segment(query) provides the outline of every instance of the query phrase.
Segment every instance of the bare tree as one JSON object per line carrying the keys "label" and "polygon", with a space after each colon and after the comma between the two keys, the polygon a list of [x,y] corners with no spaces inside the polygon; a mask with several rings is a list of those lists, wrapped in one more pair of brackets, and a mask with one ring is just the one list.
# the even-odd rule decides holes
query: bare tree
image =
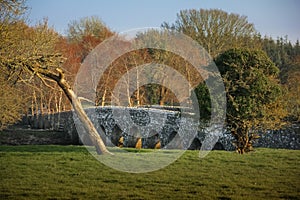
{"label": "bare tree", "polygon": [[0,49],[1,53],[0,68],[10,80],[14,80],[15,83],[25,83],[30,84],[30,81],[35,77],[39,78],[46,86],[55,81],[65,94],[72,105],[78,117],[92,140],[98,154],[111,154],[107,149],[103,141],[82,107],[79,99],[72,89],[65,77],[65,76],[61,67],[65,59],[55,48],[59,40],[60,36],[53,30],[49,28],[46,21],[43,22],[34,27],[28,27],[23,20],[20,20],[16,17],[11,17],[11,15],[17,15],[20,13],[14,11],[23,6],[22,1],[20,1],[20,4],[15,5],[13,1],[6,0],[8,1],[1,1],[1,8],[7,4],[10,4],[18,8],[13,9],[9,6],[6,6],[6,12],[12,14],[2,15],[1,14],[0,29]]}
{"label": "bare tree", "polygon": [[[177,19],[174,24],[169,24],[165,22],[162,25],[163,27],[176,30],[185,34],[189,36],[203,46],[212,57],[216,56],[222,52],[230,48],[236,47],[249,46],[249,39],[253,38],[257,33],[255,30],[254,25],[248,22],[247,17],[232,13],[230,14],[224,11],[216,9],[204,10],[206,9],[195,10],[197,9],[191,9],[189,10],[184,10],[180,11],[177,15]],[[251,43],[254,45],[256,44],[253,42]]]}

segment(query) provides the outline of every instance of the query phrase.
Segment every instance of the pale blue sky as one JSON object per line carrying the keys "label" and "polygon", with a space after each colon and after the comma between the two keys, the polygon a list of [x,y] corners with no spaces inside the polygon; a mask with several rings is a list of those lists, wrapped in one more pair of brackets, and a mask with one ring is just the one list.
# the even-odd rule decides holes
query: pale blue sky
{"label": "pale blue sky", "polygon": [[176,15],[180,10],[193,8],[197,9],[204,8],[204,9],[215,8],[221,9],[225,11],[247,16],[249,22],[253,23],[258,31],[263,35],[271,36],[275,39],[279,36],[283,36],[288,35],[289,39],[294,43],[298,39],[300,39],[300,0],[197,0],[134,0],[28,0],[27,4],[31,9],[29,17],[30,23],[34,24],[47,16],[50,25],[54,27],[57,31],[64,34],[70,21],[93,15],[99,16],[111,29],[118,32],[136,28],[151,27],[159,27],[163,21],[171,23],[175,21]]}

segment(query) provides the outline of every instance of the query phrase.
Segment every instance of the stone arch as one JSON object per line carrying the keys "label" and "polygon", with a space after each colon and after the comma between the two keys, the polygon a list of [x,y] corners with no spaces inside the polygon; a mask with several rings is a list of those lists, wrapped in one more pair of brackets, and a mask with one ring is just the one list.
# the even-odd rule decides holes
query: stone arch
{"label": "stone arch", "polygon": [[155,144],[154,149],[161,149],[161,142],[158,140],[159,141]]}
{"label": "stone arch", "polygon": [[122,135],[119,139],[117,147],[118,146],[119,147],[123,147],[124,143],[124,137]]}
{"label": "stone arch", "polygon": [[176,131],[172,131],[168,138],[168,141],[171,141],[176,137],[177,133]]}
{"label": "stone arch", "polygon": [[127,135],[123,138],[125,139],[124,144],[125,147],[135,148],[137,142],[140,137],[138,130],[139,129],[135,126],[134,126],[132,127],[131,127],[129,131],[127,131],[129,132],[124,134]]}
{"label": "stone arch", "polygon": [[143,144],[142,145],[143,141],[142,143],[142,138],[137,138],[135,146],[136,149],[141,149]]}
{"label": "stone arch", "polygon": [[213,150],[225,150],[224,146],[221,142],[217,142],[214,147]]}
{"label": "stone arch", "polygon": [[112,130],[111,133],[110,140],[111,138],[111,143],[115,146],[119,146],[119,141],[122,136],[123,131],[120,129],[118,125],[115,125]]}
{"label": "stone arch", "polygon": [[143,138],[143,148],[151,148],[151,149],[155,148],[155,147],[157,143],[158,142],[160,141],[160,137],[159,133],[156,132],[158,131],[152,130],[151,130],[148,136],[149,137]]}
{"label": "stone arch", "polygon": [[200,149],[202,145],[202,144],[198,138],[194,138],[194,139],[191,144],[189,148],[187,149],[190,150],[200,150]]}
{"label": "stone arch", "polygon": [[173,130],[167,139],[167,142],[169,142],[162,147],[166,147],[168,149],[182,149],[183,147],[182,140],[179,135],[177,131]]}

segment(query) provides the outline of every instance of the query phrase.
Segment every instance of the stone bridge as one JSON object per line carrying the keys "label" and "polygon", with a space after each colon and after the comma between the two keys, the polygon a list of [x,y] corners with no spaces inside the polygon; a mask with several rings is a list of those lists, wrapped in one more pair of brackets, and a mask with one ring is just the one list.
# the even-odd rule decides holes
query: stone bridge
{"label": "stone bridge", "polygon": [[[195,119],[194,114],[189,108],[165,107],[158,107],[152,106],[150,107],[96,107],[84,109],[90,118],[106,144],[109,146],[116,146],[121,145],[125,147],[135,147],[139,141],[142,148],[155,148],[159,146],[161,148],[172,148],[199,149],[206,137],[209,137],[215,134],[215,130],[209,131],[205,129],[199,129],[197,122],[193,121]],[[64,112],[40,116],[31,116],[24,118],[23,123],[28,125],[32,128],[37,129],[48,129],[65,132],[70,138],[73,144],[80,144],[78,143],[91,144],[83,129],[78,119],[73,115],[72,111]],[[262,136],[254,146],[264,147],[281,148],[300,149],[299,134],[299,126],[285,130],[279,131],[268,134],[260,134]],[[227,150],[234,150],[232,143],[233,138],[227,133],[219,133],[219,141],[215,144],[214,149]]]}

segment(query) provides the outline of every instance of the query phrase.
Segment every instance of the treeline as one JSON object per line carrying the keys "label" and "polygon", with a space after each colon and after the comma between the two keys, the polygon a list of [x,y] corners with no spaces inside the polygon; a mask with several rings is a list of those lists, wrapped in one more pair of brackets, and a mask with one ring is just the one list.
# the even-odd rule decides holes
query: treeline
{"label": "treeline", "polygon": [[[267,37],[262,37],[255,30],[254,25],[248,22],[246,17],[233,14],[229,14],[220,10],[184,10],[177,14],[177,19],[173,24],[163,23],[162,26],[169,29],[174,29],[189,36],[201,44],[208,52],[211,56],[215,57],[226,50],[232,48],[246,47],[249,48],[262,49],[280,69],[280,78],[281,82],[286,88],[291,96],[289,105],[292,118],[295,119],[299,116],[299,96],[293,97],[298,94],[300,51],[299,40],[293,45],[288,39],[288,37],[275,39]],[[60,35],[47,25],[47,21],[43,21],[34,27],[31,27],[26,24],[26,19],[23,17],[27,10],[25,6],[25,1],[18,1],[10,6],[8,1],[2,1],[1,23],[2,51],[8,51],[5,46],[4,42],[9,41],[13,42],[16,38],[12,39],[5,35],[6,30],[4,24],[9,23],[15,35],[25,32],[19,40],[38,40],[33,45],[35,46],[40,45],[39,50],[44,51],[41,47],[50,48],[54,51],[63,55],[66,59],[62,66],[65,71],[68,80],[72,83],[80,66],[84,59],[89,53],[93,49],[100,43],[113,35],[117,34],[109,29],[98,17],[88,17],[70,22],[68,26],[67,36]],[[4,97],[17,95],[18,97],[9,106],[5,105],[5,98],[2,104],[4,109],[8,107],[19,107],[9,114],[16,115],[22,109],[21,113],[38,114],[57,112],[71,109],[70,105],[62,91],[54,84],[42,82],[37,77],[33,77],[29,80],[19,80],[21,76],[16,76],[16,72],[12,74],[2,70],[1,74],[2,92]],[[104,106],[110,103],[112,98],[110,95],[115,84],[114,81],[118,80],[125,72],[143,62],[158,61],[162,57],[162,52],[146,51],[142,52],[141,51],[125,55],[113,64],[111,69],[99,83],[95,104]],[[149,85],[140,88],[139,96],[132,99],[127,103],[131,106],[139,104],[174,104],[178,103],[171,92],[166,88],[156,85]],[[164,58],[164,64],[182,66],[182,60],[174,55],[169,55],[168,59]],[[9,50],[14,51],[13,55],[20,51],[20,46],[16,46]],[[36,32],[43,35],[37,35],[34,39],[31,32]],[[18,84],[18,88],[14,87],[18,81],[26,84]],[[9,13],[13,13],[15,15],[8,18]],[[138,95],[135,93],[132,97]],[[29,43],[27,48],[30,48]]]}
{"label": "treeline", "polygon": [[300,87],[300,45],[298,39],[294,45],[289,41],[287,36],[284,38],[280,37],[275,40],[274,39],[266,37],[262,39],[261,38],[262,48],[280,70],[280,74],[279,75],[281,84],[285,90],[285,98],[290,121],[300,121]]}
{"label": "treeline", "polygon": [[[220,10],[191,9],[179,11],[175,23],[162,22],[162,28],[185,34],[202,46],[215,61],[221,72],[227,94],[228,108],[231,117],[226,117],[233,121],[243,121],[238,123],[227,122],[238,132],[241,126],[246,126],[241,132],[247,132],[259,123],[274,121],[276,126],[278,120],[288,122],[300,121],[300,52],[299,39],[294,45],[289,41],[288,37],[275,39],[261,36],[255,29],[254,25],[247,21],[247,17],[236,14],[230,14]],[[24,0],[0,0],[0,44],[1,66],[0,78],[1,88],[0,95],[1,99],[0,108],[0,129],[20,119],[21,115],[27,114],[36,115],[62,111],[71,109],[71,104],[61,88],[54,80],[56,76],[45,76],[47,70],[57,71],[57,78],[63,70],[65,78],[71,86],[82,63],[88,54],[99,44],[112,36],[116,36],[119,34],[112,31],[97,17],[88,17],[73,21],[69,23],[66,37],[61,35],[47,25],[47,21],[43,21],[32,27],[26,23],[27,8]],[[112,62],[100,79],[94,82],[96,98],[90,100],[97,106],[110,105],[113,101],[116,105],[131,106],[137,106],[153,104],[166,105],[178,105],[185,99],[180,99],[168,88],[158,84],[150,84],[139,86],[138,81],[130,84],[130,79],[124,78],[122,85],[128,85],[128,87],[116,94],[114,90],[120,79],[127,73],[146,63],[158,63],[162,65],[171,66],[186,78],[190,84],[189,92],[195,91],[198,98],[200,109],[204,119],[211,115],[210,105],[212,100],[202,78],[196,71],[191,64],[179,56],[171,52],[147,48],[126,53]],[[169,36],[155,30],[138,34],[135,38],[152,41]],[[164,80],[164,69],[156,71],[157,76]],[[133,84],[138,88],[132,94],[129,87]],[[132,45],[128,42],[124,41],[121,45]],[[241,66],[234,70],[234,66]],[[235,92],[230,93],[232,87]]]}

